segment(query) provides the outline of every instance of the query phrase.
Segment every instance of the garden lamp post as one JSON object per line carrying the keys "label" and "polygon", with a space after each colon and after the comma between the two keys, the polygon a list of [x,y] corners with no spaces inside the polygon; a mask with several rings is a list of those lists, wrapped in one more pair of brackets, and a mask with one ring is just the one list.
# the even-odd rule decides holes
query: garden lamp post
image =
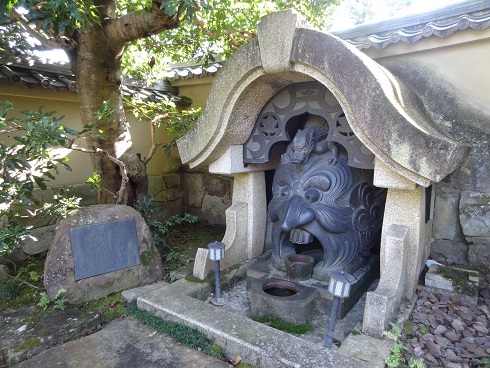
{"label": "garden lamp post", "polygon": [[220,272],[220,260],[224,259],[225,251],[225,243],[215,241],[215,242],[208,244],[209,253],[209,260],[214,261],[215,275],[215,286],[216,284],[215,293],[215,298],[211,299],[211,303],[215,305],[223,305],[225,302],[224,298],[221,297]]}
{"label": "garden lamp post", "polygon": [[353,276],[343,271],[339,272],[334,272],[330,273],[330,279],[328,291],[334,296],[331,312],[331,316],[327,330],[326,338],[324,343],[325,347],[330,348],[332,344],[334,331],[339,307],[341,299],[346,298],[349,296],[351,284],[355,281]]}

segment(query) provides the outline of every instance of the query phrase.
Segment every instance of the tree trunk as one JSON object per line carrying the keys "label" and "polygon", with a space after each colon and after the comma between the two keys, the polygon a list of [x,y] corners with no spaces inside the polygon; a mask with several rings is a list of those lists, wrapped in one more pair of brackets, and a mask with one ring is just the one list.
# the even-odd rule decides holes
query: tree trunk
{"label": "tree trunk", "polygon": [[[121,56],[124,46],[115,44],[107,36],[104,25],[94,25],[84,29],[78,34],[77,41],[78,46],[76,51],[72,56],[72,68],[77,80],[82,124],[90,123],[94,125],[94,134],[99,129],[103,131],[102,138],[95,135],[88,139],[88,149],[100,148],[124,163],[129,181],[126,192],[122,194],[122,204],[133,205],[135,200],[147,194],[148,186],[148,179],[145,166],[134,150],[123,107],[121,92]],[[99,203],[116,203],[117,195],[121,185],[122,176],[119,167],[102,154],[91,154],[92,163],[95,171],[100,174],[102,190],[98,193]],[[99,121],[94,117],[95,113],[101,109],[104,103],[110,101],[114,113]]]}

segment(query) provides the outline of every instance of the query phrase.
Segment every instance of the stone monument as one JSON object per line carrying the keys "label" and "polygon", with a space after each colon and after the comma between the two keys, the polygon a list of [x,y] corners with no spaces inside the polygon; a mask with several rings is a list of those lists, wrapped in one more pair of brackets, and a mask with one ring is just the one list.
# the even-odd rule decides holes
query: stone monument
{"label": "stone monument", "polygon": [[151,234],[145,222],[139,213],[130,207],[121,205],[95,205],[76,210],[59,223],[53,243],[46,259],[44,277],[44,284],[49,297],[53,297],[61,288],[67,291],[61,295],[70,303],[82,303],[86,301],[96,299],[129,288],[158,281],[163,277],[162,265],[160,255],[153,242]]}

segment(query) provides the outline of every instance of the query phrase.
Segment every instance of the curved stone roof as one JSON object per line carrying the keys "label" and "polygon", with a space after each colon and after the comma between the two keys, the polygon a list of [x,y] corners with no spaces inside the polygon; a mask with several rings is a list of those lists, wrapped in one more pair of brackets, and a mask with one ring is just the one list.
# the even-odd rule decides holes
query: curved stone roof
{"label": "curved stone roof", "polygon": [[313,29],[295,11],[282,11],[264,17],[258,27],[258,37],[236,51],[218,75],[211,88],[207,105],[198,123],[183,137],[177,142],[182,161],[192,167],[209,164],[219,159],[233,146],[243,145],[251,134],[256,120],[264,104],[280,90],[289,84],[315,80],[323,84],[330,90],[341,106],[352,130],[362,143],[383,163],[397,173],[411,181],[424,186],[440,181],[458,167],[467,155],[468,147],[451,139],[434,124],[416,96],[388,71],[360,51],[336,37]]}

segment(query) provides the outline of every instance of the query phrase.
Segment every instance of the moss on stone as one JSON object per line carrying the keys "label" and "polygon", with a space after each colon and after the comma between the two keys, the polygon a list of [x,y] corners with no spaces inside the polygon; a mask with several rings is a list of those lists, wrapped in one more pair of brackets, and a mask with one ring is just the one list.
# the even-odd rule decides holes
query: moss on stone
{"label": "moss on stone", "polygon": [[185,277],[184,279],[189,282],[196,283],[210,283],[210,279],[208,278],[207,278],[203,280],[200,279],[191,274],[186,276]]}
{"label": "moss on stone", "polygon": [[478,273],[474,271],[470,271],[462,270],[447,266],[437,268],[437,273],[446,279],[451,281],[453,285],[455,291],[462,294],[475,297],[478,296],[478,286],[476,282],[470,280],[470,276],[473,277],[478,277]]}
{"label": "moss on stone", "polygon": [[22,322],[27,323],[31,323],[35,325],[37,324],[41,321],[43,317],[41,314],[37,314],[37,315],[26,317],[22,319]]}
{"label": "moss on stone", "polygon": [[268,316],[256,318],[254,320],[260,323],[262,323],[279,330],[290,333],[297,334],[304,334],[309,331],[310,331],[311,327],[308,323],[305,324],[295,325],[280,319],[276,317]]}
{"label": "moss on stone", "polygon": [[117,293],[95,300],[89,301],[85,303],[80,306],[80,310],[87,311],[98,311],[100,314],[103,320],[107,322],[125,315],[126,311],[123,305],[122,301],[122,297],[121,293]]}
{"label": "moss on stone", "polygon": [[406,335],[412,333],[413,329],[413,323],[411,321],[407,320],[404,324],[402,329],[402,333]]}
{"label": "moss on stone", "polygon": [[0,312],[8,309],[15,309],[18,307],[33,304],[31,303],[37,302],[35,292],[33,289],[25,287],[21,291],[19,296],[16,299],[0,301]]}
{"label": "moss on stone", "polygon": [[13,347],[13,350],[16,352],[21,352],[23,351],[32,349],[40,345],[41,344],[41,340],[38,338],[32,338],[23,341]]}
{"label": "moss on stone", "polygon": [[157,254],[157,252],[153,252],[150,250],[143,252],[140,255],[141,264],[144,266],[149,266],[150,264]]}

